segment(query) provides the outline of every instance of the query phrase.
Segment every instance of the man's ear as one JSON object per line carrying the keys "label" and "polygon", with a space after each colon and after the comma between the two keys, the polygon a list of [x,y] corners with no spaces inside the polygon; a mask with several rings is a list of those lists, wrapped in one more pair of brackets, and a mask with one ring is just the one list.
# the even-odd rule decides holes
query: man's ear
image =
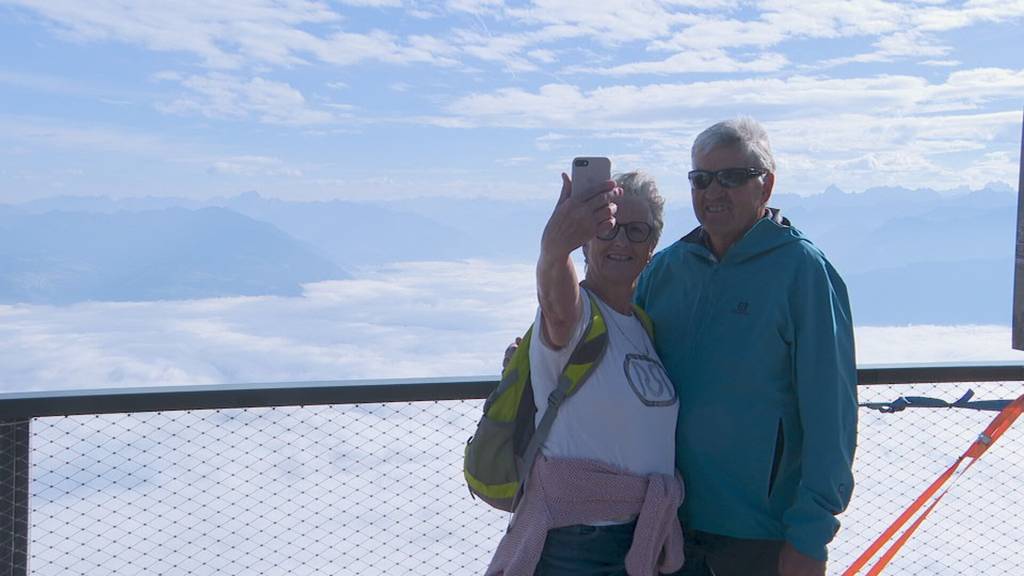
{"label": "man's ear", "polygon": [[775,179],[775,174],[771,172],[764,175],[764,179],[762,187],[762,196],[761,201],[762,205],[766,206],[771,196],[774,187]]}

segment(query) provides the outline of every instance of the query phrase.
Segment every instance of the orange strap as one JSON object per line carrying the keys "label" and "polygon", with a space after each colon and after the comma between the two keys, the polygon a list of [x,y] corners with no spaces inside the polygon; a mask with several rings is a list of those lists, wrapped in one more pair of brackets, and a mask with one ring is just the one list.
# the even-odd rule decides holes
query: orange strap
{"label": "orange strap", "polygon": [[[1024,395],[1021,395],[998,414],[974,443],[899,516],[843,574],[843,576],[855,576],[893,536],[951,478],[965,459],[971,459],[963,470],[964,474],[1005,431],[1011,427],[1014,422],[1024,411]],[[947,491],[943,491],[931,503],[885,552],[874,566],[869,569],[865,576],[877,576],[893,558],[944,496]]]}

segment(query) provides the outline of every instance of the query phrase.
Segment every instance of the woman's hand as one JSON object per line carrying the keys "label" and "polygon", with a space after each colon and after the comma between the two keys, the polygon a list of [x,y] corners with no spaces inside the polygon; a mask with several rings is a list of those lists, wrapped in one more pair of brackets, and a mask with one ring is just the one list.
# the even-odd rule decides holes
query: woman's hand
{"label": "woman's hand", "polygon": [[522,342],[522,337],[516,337],[513,343],[508,346],[505,351],[502,363],[502,372],[507,367],[517,349]]}
{"label": "woman's hand", "polygon": [[567,174],[562,173],[562,189],[554,210],[544,230],[542,238],[542,258],[546,257],[560,260],[592,238],[600,231],[609,229],[615,225],[615,214],[617,207],[614,200],[622,195],[621,189],[617,188],[614,181],[608,181],[602,184],[595,193],[588,198],[581,198],[572,194],[572,183]]}

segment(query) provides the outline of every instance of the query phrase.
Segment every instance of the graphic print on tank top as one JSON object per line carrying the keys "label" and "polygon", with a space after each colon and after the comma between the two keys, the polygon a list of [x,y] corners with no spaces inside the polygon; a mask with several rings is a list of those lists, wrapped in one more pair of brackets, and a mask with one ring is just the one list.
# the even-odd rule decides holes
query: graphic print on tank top
{"label": "graphic print on tank top", "polygon": [[[660,361],[653,356],[652,347],[649,336],[635,315],[627,317],[602,307],[607,318],[606,322],[612,324],[620,335],[628,342],[635,352],[625,354],[623,362],[624,375],[630,387],[639,400],[646,406],[651,407],[671,406],[677,402],[676,391]],[[622,326],[623,321],[629,322],[627,328]],[[637,345],[638,340],[644,345]]]}
{"label": "graphic print on tank top", "polygon": [[646,354],[635,354],[631,353],[626,355],[623,364],[626,379],[634,393],[647,406],[667,406],[675,404],[677,400],[675,389],[660,362]]}

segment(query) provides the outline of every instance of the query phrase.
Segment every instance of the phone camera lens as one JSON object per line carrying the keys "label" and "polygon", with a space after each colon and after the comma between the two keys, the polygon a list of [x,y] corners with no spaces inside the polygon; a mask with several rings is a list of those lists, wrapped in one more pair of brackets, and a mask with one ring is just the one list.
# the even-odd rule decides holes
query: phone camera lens
{"label": "phone camera lens", "polygon": [[574,162],[576,166],[584,167],[589,165],[589,161],[585,159],[578,159]]}

